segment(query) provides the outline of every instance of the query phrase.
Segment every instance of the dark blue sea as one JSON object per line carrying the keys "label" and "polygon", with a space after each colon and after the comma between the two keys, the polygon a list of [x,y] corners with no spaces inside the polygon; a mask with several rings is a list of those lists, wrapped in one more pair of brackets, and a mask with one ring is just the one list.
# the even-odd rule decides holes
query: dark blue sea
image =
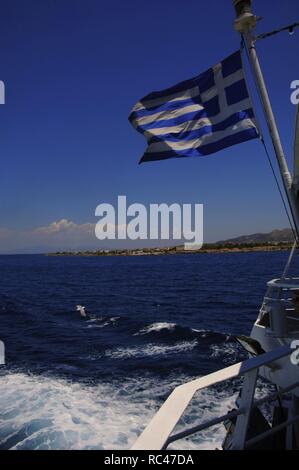
{"label": "dark blue sea", "polygon": [[[260,307],[268,280],[281,275],[288,253],[243,253],[118,257],[51,257],[40,255],[0,256],[0,338],[6,345],[6,366],[0,366],[0,449],[128,449],[175,386],[226,366],[247,357],[233,337],[238,334],[249,334]],[[228,406],[232,406],[234,389],[229,383],[198,393],[180,427],[225,412]],[[220,445],[224,432],[220,426],[191,439],[176,444],[175,448],[214,448]],[[82,319],[76,309],[77,304],[86,306],[87,319]]]}

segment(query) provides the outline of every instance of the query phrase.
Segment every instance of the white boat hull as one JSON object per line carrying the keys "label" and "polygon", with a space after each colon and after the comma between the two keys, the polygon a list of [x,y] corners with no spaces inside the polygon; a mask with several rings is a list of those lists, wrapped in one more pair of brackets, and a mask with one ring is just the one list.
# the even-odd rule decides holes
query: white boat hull
{"label": "white boat hull", "polygon": [[[272,368],[264,366],[260,370],[260,375],[280,388],[286,388],[297,382],[299,383],[299,365],[292,364],[290,357],[286,357],[281,359],[274,364]],[[275,336],[271,330],[265,327],[261,326],[256,322],[253,327],[251,337],[260,343],[260,344],[266,353],[281,346],[291,346],[294,340],[294,337],[284,338]],[[291,393],[299,398],[299,386]]]}

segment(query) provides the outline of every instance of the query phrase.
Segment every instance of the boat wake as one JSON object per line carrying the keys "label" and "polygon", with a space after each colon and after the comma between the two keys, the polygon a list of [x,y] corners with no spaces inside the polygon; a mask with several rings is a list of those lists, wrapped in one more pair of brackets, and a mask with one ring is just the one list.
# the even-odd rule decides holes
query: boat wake
{"label": "boat wake", "polygon": [[[101,384],[92,386],[44,376],[29,375],[22,373],[10,373],[0,376],[0,384],[2,392],[0,411],[2,418],[0,425],[0,449],[128,449],[154,414],[160,404],[159,397],[162,391],[168,393],[187,378],[160,380],[154,378],[134,379],[121,384]],[[215,416],[234,401],[227,391],[200,392],[189,410],[181,426],[201,417],[205,419]],[[209,432],[191,440],[181,440],[174,448],[212,448],[219,447],[225,431],[220,425],[213,433]]]}

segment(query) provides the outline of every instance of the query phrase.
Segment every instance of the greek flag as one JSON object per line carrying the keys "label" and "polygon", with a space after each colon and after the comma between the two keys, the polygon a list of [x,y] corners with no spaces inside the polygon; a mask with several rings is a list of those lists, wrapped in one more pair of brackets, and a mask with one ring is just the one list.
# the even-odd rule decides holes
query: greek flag
{"label": "greek flag", "polygon": [[147,138],[148,146],[140,162],[150,161],[181,157],[202,156],[217,152],[223,149],[245,141],[259,137],[252,106],[246,84],[242,61],[241,52],[238,51],[205,72],[191,79],[159,92],[153,92],[142,99],[135,105],[128,119],[135,128]]}

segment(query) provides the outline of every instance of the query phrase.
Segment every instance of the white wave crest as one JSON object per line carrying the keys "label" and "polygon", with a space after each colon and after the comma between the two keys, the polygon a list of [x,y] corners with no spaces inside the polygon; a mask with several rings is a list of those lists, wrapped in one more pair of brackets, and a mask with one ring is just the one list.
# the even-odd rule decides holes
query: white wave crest
{"label": "white wave crest", "polygon": [[103,328],[110,325],[114,326],[118,319],[120,319],[120,317],[112,317],[103,321],[103,317],[98,317],[100,318],[93,318],[85,322],[89,324],[85,327],[88,328]]}
{"label": "white wave crest", "polygon": [[173,330],[176,326],[176,324],[174,323],[162,322],[158,322],[151,324],[146,327],[142,329],[138,332],[133,335],[141,335],[153,332],[158,332],[164,329],[169,330]]}
{"label": "white wave crest", "polygon": [[151,343],[141,347],[135,347],[119,348],[111,350],[107,350],[105,353],[105,357],[110,357],[115,359],[135,357],[135,358],[162,355],[176,354],[193,350],[197,345],[197,340],[187,342],[187,341],[177,343],[173,345],[163,345],[151,344]]}

